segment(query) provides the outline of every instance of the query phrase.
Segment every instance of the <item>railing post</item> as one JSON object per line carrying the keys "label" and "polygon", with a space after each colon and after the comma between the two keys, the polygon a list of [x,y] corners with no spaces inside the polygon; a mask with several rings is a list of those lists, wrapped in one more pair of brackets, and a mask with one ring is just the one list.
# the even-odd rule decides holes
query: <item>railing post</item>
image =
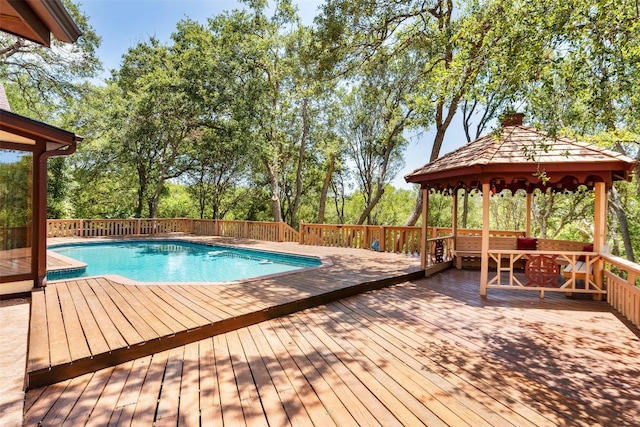
{"label": "railing post", "polygon": [[139,235],[140,235],[141,219],[142,218],[138,218],[136,222],[136,234]]}
{"label": "railing post", "polygon": [[84,228],[84,219],[81,219],[80,218],[78,228],[79,226],[79,230],[76,231],[76,235],[80,237],[85,237]]}
{"label": "railing post", "polygon": [[278,242],[283,242],[284,240],[284,230],[285,232],[284,226],[284,222],[282,221],[280,221],[278,225]]}
{"label": "railing post", "polygon": [[301,220],[299,223],[299,244],[302,245],[304,244],[304,224]]}
{"label": "railing post", "polygon": [[214,226],[213,235],[215,236],[219,236],[219,220],[215,219],[217,220],[214,220]]}
{"label": "railing post", "polygon": [[249,236],[249,225],[248,221],[244,221],[244,238],[248,238]]}
{"label": "railing post", "polygon": [[363,241],[363,249],[370,249],[369,236],[369,226],[367,225],[363,225],[363,234],[364,232]]}
{"label": "railing post", "polygon": [[380,252],[386,252],[386,230],[385,226],[381,226],[380,229],[379,243],[380,245]]}

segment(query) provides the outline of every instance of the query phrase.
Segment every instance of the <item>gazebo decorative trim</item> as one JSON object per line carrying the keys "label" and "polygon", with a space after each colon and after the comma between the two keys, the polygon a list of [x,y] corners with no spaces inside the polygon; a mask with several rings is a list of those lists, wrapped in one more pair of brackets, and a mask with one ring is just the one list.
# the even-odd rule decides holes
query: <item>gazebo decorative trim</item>
{"label": "gazebo decorative trim", "polygon": [[[462,188],[470,189],[480,188],[482,183],[490,182],[498,192],[505,188],[532,191],[536,188],[542,189],[549,187],[561,190],[574,190],[580,185],[585,185],[592,190],[595,182],[604,182],[609,188],[614,180],[628,180],[634,166],[634,160],[619,153],[592,145],[562,137],[553,138],[537,129],[515,122],[515,124],[504,127],[499,131],[484,136],[420,168],[404,177],[407,182],[421,184],[421,188],[449,189]],[[548,181],[541,180],[541,175],[545,175]]]}

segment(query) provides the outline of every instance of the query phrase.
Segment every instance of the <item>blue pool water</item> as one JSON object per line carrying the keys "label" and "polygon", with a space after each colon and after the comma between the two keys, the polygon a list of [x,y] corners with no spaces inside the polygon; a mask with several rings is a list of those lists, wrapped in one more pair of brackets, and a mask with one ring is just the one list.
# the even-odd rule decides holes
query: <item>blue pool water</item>
{"label": "blue pool water", "polygon": [[245,279],[321,265],[319,258],[293,255],[216,245],[207,245],[176,241],[126,241],[118,242],[87,243],[52,246],[47,249],[87,264],[86,270],[80,270],[68,272],[49,272],[47,276],[49,280],[77,277],[111,274],[119,275],[139,282],[221,282]]}

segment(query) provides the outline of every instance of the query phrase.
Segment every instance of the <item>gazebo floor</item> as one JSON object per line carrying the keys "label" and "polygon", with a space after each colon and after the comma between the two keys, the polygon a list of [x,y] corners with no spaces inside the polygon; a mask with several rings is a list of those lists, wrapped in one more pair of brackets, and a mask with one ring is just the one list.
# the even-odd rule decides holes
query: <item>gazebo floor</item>
{"label": "gazebo floor", "polygon": [[606,303],[580,297],[568,299],[558,294],[549,294],[543,301],[533,292],[490,291],[487,298],[478,297],[478,272],[450,269],[437,275],[362,294],[204,339],[28,392],[25,408],[25,425],[89,424],[94,425],[287,425],[486,425],[549,426],[637,425],[640,414],[640,343],[638,330],[617,317]]}
{"label": "gazebo floor", "polygon": [[[120,284],[117,279],[101,277],[50,282],[47,287],[32,294],[29,353],[27,363],[27,375],[30,388],[39,387],[176,347],[283,315],[369,290],[423,276],[417,259],[400,255],[348,249],[314,247],[283,243],[273,243],[215,238],[199,239],[191,237],[187,239],[229,244],[326,257],[330,255],[330,265],[295,273],[240,283],[220,285],[204,285]],[[61,261],[50,256],[49,263],[59,267]]]}

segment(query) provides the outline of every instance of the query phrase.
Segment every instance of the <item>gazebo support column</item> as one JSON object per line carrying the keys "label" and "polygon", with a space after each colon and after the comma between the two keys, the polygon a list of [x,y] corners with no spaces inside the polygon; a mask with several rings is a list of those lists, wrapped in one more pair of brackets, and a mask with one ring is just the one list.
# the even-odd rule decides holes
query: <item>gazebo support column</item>
{"label": "gazebo support column", "polygon": [[427,266],[427,259],[429,250],[428,241],[429,236],[428,229],[428,206],[429,188],[425,189],[422,189],[422,215],[423,213],[422,222],[422,228],[421,232],[422,240],[422,250],[420,251],[420,255],[421,269],[426,270]]}
{"label": "gazebo support column", "polygon": [[527,191],[526,194],[526,216],[525,223],[526,237],[531,237],[531,221],[532,203],[533,193]]}
{"label": "gazebo support column", "polygon": [[480,296],[486,296],[487,292],[489,255],[488,256],[489,246],[489,229],[490,207],[490,182],[486,182],[482,184],[482,190],[483,204],[482,202],[483,214],[482,243],[481,244],[481,266],[480,289]]}
{"label": "gazebo support column", "polygon": [[[594,216],[594,251],[600,253],[605,252],[607,207],[608,192],[604,182],[596,182],[594,188],[595,197]],[[599,287],[603,287],[603,276],[604,262],[600,257],[594,266],[594,281]],[[593,294],[594,299],[601,300],[602,298],[602,294]]]}
{"label": "gazebo support column", "polygon": [[452,226],[453,250],[455,250],[455,243],[457,239],[458,227],[457,215],[458,211],[458,193],[459,189],[456,188],[453,192],[452,197]]}

